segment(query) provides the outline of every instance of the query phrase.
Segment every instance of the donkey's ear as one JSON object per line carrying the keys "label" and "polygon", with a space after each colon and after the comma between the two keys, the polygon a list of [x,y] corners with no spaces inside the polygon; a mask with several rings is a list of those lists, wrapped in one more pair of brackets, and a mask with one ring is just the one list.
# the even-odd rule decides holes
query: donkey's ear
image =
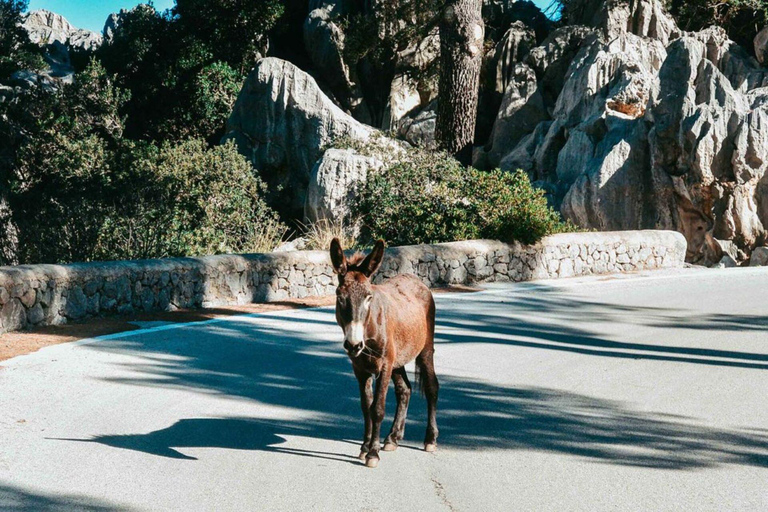
{"label": "donkey's ear", "polygon": [[378,240],[373,249],[364,260],[360,266],[363,273],[368,277],[372,275],[377,271],[383,260],[385,244],[383,240]]}
{"label": "donkey's ear", "polygon": [[334,238],[331,243],[330,250],[330,256],[334,272],[337,274],[342,275],[347,272],[347,263],[346,258],[338,238]]}

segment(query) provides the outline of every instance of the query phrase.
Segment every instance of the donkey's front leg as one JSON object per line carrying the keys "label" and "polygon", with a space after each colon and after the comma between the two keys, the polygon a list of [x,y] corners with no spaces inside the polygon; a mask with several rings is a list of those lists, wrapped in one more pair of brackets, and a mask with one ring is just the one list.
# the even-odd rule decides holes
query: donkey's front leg
{"label": "donkey's front leg", "polygon": [[382,369],[376,381],[376,386],[373,403],[371,407],[372,431],[371,448],[366,457],[366,466],[372,468],[377,467],[379,462],[380,439],[381,427],[385,415],[386,397],[393,367],[387,363]]}
{"label": "donkey's front leg", "polygon": [[371,448],[372,430],[371,408],[373,401],[373,377],[371,374],[358,370],[354,367],[354,372],[359,384],[361,407],[364,420],[364,437],[359,459],[364,461]]}

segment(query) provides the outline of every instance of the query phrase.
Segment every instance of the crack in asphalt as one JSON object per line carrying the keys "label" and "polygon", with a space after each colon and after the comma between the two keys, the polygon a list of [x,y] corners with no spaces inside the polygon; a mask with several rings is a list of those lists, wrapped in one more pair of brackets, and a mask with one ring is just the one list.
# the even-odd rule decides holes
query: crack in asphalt
{"label": "crack in asphalt", "polygon": [[435,475],[431,475],[431,480],[435,491],[435,495],[439,498],[449,511],[454,512],[458,512],[458,509],[454,507],[454,506],[447,497],[445,490],[443,486],[439,481]]}

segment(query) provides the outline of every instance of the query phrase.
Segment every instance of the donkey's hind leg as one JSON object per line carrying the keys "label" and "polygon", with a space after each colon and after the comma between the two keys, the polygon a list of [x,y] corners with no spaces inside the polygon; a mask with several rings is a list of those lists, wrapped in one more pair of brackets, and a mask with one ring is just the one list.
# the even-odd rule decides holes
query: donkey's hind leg
{"label": "donkey's hind leg", "polygon": [[397,403],[397,407],[395,416],[390,433],[385,440],[383,451],[393,451],[397,448],[399,443],[404,437],[405,424],[411,393],[411,385],[404,367],[393,370],[392,379],[394,384]]}
{"label": "donkey's hind leg", "polygon": [[416,362],[419,373],[420,385],[427,401],[428,422],[424,442],[425,451],[433,453],[436,449],[436,443],[439,433],[436,420],[437,405],[439,385],[434,368],[433,355],[433,350],[426,350],[417,357]]}

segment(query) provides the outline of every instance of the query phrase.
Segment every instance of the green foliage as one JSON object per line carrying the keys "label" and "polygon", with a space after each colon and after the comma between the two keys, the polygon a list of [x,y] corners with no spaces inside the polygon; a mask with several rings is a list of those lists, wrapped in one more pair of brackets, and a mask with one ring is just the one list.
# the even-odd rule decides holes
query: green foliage
{"label": "green foliage", "polygon": [[127,172],[120,197],[113,214],[107,218],[95,251],[97,258],[143,258],[209,254],[270,251],[279,243],[285,231],[276,214],[264,201],[265,186],[253,172],[249,163],[240,155],[232,143],[209,149],[202,140],[192,139],[178,144],[165,144],[159,147],[149,144],[135,144],[122,158]]}
{"label": "green foliage", "polygon": [[497,170],[486,173],[472,168],[466,169],[456,160],[445,154],[414,150],[384,171],[371,172],[359,199],[353,207],[353,213],[363,221],[362,237],[370,239],[384,238],[391,245],[434,243],[477,238],[493,238],[508,242],[514,240],[531,244],[543,236],[573,228],[561,221],[559,214],[548,207],[542,191],[534,188],[523,172],[507,173]]}
{"label": "green foliage", "polygon": [[[0,219],[14,226],[18,243],[18,259],[23,263],[85,261],[97,259],[141,258],[268,250],[278,243],[284,231],[275,214],[262,199],[266,188],[232,144],[209,149],[204,141],[192,139],[179,143],[157,143],[129,140],[122,137],[123,125],[119,112],[127,97],[99,63],[94,61],[72,84],[55,93],[34,92],[22,100],[2,107],[1,113],[9,122],[3,123],[1,136],[14,142],[2,148],[4,157],[0,171],[0,189],[5,189],[10,218]],[[5,230],[0,230],[0,238],[9,235]]]}
{"label": "green foliage", "polygon": [[768,24],[768,0],[693,0],[684,2],[680,0],[670,0],[668,6],[681,29],[690,31],[702,29],[712,25],[718,25],[724,28],[730,37],[749,52],[753,53],[753,40],[758,31]]}
{"label": "green foliage", "polygon": [[283,13],[283,6],[281,0],[177,0],[173,11],[183,32],[190,35],[200,42],[211,52],[212,60],[226,62],[241,74],[247,73],[253,66],[259,54],[266,51],[266,32],[272,28]]}
{"label": "green foliage", "polygon": [[23,13],[27,8],[28,0],[0,0],[0,80],[8,78],[14,72],[20,69],[38,70],[44,68],[44,62],[39,48],[30,42],[26,32],[21,25],[23,21]]}
{"label": "green foliage", "polygon": [[180,107],[174,118],[185,121],[176,126],[169,127],[164,131],[173,133],[174,138],[194,137],[207,139],[213,144],[218,143],[223,133],[226,122],[233,108],[241,87],[242,77],[225,62],[217,62],[203,68],[184,90],[184,96],[189,99],[189,103]]}
{"label": "green foliage", "polygon": [[222,133],[228,112],[247,72],[252,68],[260,52],[265,51],[266,35],[283,12],[282,3],[276,0],[179,0],[173,10],[162,13],[147,5],[141,5],[127,13],[108,44],[102,45],[97,54],[109,72],[117,76],[121,87],[131,91],[132,97],[125,109],[127,116],[126,135],[133,139],[178,140],[191,136],[201,137],[212,142],[217,141]]}

